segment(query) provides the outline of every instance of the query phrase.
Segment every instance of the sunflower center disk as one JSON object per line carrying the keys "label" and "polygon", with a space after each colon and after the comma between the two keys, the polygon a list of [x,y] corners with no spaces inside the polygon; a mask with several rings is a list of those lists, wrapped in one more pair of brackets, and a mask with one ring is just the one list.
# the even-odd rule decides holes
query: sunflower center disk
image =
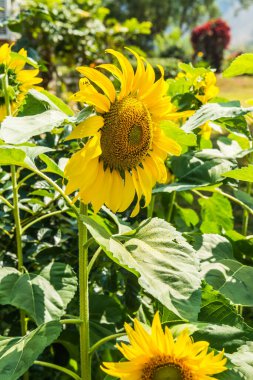
{"label": "sunflower center disk", "polygon": [[147,154],[152,145],[152,120],[149,111],[143,102],[132,96],[128,96],[119,101],[113,103],[108,113],[104,114],[105,123],[101,133],[101,145],[102,153],[101,157],[105,164],[112,169],[125,170],[132,169],[142,162],[143,159]]}
{"label": "sunflower center disk", "polygon": [[180,368],[180,367],[173,365],[166,365],[166,366],[156,369],[153,376],[152,375],[152,380],[184,380],[184,376],[182,376],[182,372]]}

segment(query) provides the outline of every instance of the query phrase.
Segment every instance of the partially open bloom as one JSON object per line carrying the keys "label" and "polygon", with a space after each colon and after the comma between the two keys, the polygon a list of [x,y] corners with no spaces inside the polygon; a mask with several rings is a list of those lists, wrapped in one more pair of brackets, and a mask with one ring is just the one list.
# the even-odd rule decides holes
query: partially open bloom
{"label": "partially open bloom", "polygon": [[[179,73],[176,79],[182,79],[183,78],[190,88],[190,92],[203,104],[205,104],[210,100],[215,97],[216,97],[219,92],[219,88],[216,84],[216,77],[214,72],[203,69],[203,73],[199,73],[199,69],[192,68],[192,72],[185,73],[181,72]],[[199,134],[203,136],[204,139],[209,140],[212,132],[212,128],[208,121],[204,125],[200,126],[200,130]]]}
{"label": "partially open bloom", "polygon": [[[11,110],[12,114],[15,114],[22,104],[29,89],[34,88],[38,88],[35,86],[43,80],[37,77],[39,71],[38,69],[24,70],[26,62],[27,53],[25,49],[21,49],[17,54],[12,52],[10,44],[4,43],[0,48],[0,75],[7,75],[8,83],[8,94],[10,102]],[[0,80],[0,122],[4,119],[7,113],[6,109],[5,98],[3,90],[2,82]]]}
{"label": "partially open bloom", "polygon": [[121,69],[112,64],[102,64],[98,68],[106,70],[120,82],[120,92],[116,93],[115,87],[109,78],[96,69],[89,67],[79,67],[78,71],[85,76],[80,81],[80,91],[74,95],[74,99],[94,106],[96,113],[77,126],[67,139],[90,137],[84,147],[70,158],[65,170],[65,175],[68,180],[66,191],[69,194],[79,189],[78,195],[86,205],[91,202],[96,213],[104,203],[114,212],[126,210],[135,199],[136,203],[132,216],[139,212],[141,196],[145,197],[145,207],[150,203],[152,188],[156,182],[163,183],[167,180],[167,172],[164,162],[168,154],[179,155],[181,151],[180,145],[175,141],[165,136],[159,125],[161,121],[182,116],[175,113],[175,109],[167,95],[167,84],[164,79],[164,70],[159,66],[161,77],[156,82],[153,68],[137,54],[131,50],[137,61],[136,72],[124,55],[112,49],[106,50],[118,59]]}
{"label": "partially open bloom", "polygon": [[150,334],[145,330],[138,320],[134,319],[134,329],[127,324],[124,325],[130,342],[129,346],[123,343],[117,347],[128,361],[116,363],[112,362],[107,362],[103,363],[102,370],[108,374],[122,380],[214,380],[213,375],[220,373],[226,370],[226,360],[223,356],[223,351],[215,355],[213,351],[208,352],[209,343],[205,341],[194,342],[190,336],[188,330],[182,331],[175,341],[169,328],[165,326],[165,331],[162,329],[158,313],[157,313],[154,318]]}

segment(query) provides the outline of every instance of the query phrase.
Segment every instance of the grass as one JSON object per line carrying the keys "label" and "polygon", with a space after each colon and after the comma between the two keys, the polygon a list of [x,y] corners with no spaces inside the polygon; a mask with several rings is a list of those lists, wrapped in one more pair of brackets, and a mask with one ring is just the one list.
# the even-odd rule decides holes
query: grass
{"label": "grass", "polygon": [[220,89],[219,97],[220,96],[226,98],[229,100],[240,100],[244,106],[248,106],[250,105],[246,103],[248,99],[253,99],[253,76],[242,76],[231,78],[224,78],[223,79],[221,75],[217,75],[217,84]]}

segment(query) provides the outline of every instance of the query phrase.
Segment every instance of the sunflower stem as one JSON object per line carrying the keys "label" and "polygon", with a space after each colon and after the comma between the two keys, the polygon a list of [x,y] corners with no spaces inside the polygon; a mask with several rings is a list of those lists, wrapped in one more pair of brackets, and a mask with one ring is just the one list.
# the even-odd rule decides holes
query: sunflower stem
{"label": "sunflower stem", "polygon": [[148,207],[147,212],[147,216],[148,218],[152,218],[153,217],[153,213],[155,204],[155,196],[153,193],[151,200],[151,201]]}
{"label": "sunflower stem", "polygon": [[83,216],[87,216],[87,206],[82,203],[80,205],[80,212],[78,221],[79,241],[79,306],[81,323],[79,324],[80,328],[80,360],[81,376],[81,380],[91,380],[91,364],[89,350],[90,346],[89,339],[89,299],[88,276],[88,250],[86,245],[87,239],[87,229],[82,219]]}
{"label": "sunflower stem", "polygon": [[170,202],[169,208],[167,216],[167,222],[171,222],[172,215],[173,213],[174,205],[176,198],[176,191],[174,191],[173,193],[172,191]]}
{"label": "sunflower stem", "polygon": [[[23,270],[23,262],[22,239],[22,232],[20,215],[19,208],[19,200],[17,180],[17,175],[15,165],[11,165],[11,173],[13,193],[13,213],[15,224],[15,231],[17,251],[18,269],[21,273]],[[11,107],[9,95],[8,90],[9,83],[8,82],[8,73],[7,69],[5,73],[2,77],[2,86],[4,94],[6,111],[7,116],[11,115]],[[25,314],[23,310],[20,310],[20,321],[21,333],[23,336],[26,335],[27,328]],[[23,380],[29,380],[29,374],[27,371],[23,376]]]}
{"label": "sunflower stem", "polygon": [[[248,210],[245,210],[244,208],[243,215],[242,232],[243,235],[246,236],[247,236],[248,227],[249,221],[249,214]],[[252,188],[252,184],[250,181],[247,185],[247,192],[250,196],[251,194]]]}

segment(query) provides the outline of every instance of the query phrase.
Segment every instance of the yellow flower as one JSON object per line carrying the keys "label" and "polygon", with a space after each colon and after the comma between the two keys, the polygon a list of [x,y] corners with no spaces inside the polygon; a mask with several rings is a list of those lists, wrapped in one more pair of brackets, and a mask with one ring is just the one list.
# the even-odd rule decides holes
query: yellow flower
{"label": "yellow flower", "polygon": [[112,49],[106,51],[116,57],[119,62],[121,69],[112,64],[102,64],[97,67],[106,70],[120,82],[120,92],[116,93],[115,88],[110,79],[98,70],[90,67],[80,67],[76,69],[85,76],[79,82],[80,91],[73,95],[75,100],[80,101],[95,107],[96,114],[90,117],[76,127],[67,139],[90,137],[84,147],[70,158],[65,170],[65,175],[68,180],[66,191],[67,195],[79,189],[78,195],[86,205],[91,202],[96,213],[104,203],[114,212],[126,210],[136,198],[137,202],[131,216],[136,215],[139,211],[141,197],[145,197],[145,207],[150,203],[152,188],[156,182],[164,183],[167,179],[166,167],[164,163],[168,154],[179,155],[181,151],[180,144],[165,136],[159,125],[162,120],[183,117],[185,113],[177,114],[167,94],[167,84],[164,79],[164,70],[159,66],[161,77],[156,82],[153,67],[133,51],[129,49],[137,60],[136,72],[130,63],[124,55]]}
{"label": "yellow flower", "polygon": [[[206,104],[209,100],[215,97],[219,93],[219,89],[216,85],[216,77],[213,71],[209,71],[203,72],[203,74],[199,73],[198,69],[193,69],[192,72],[183,73],[183,72],[178,73],[176,80],[179,80],[183,78],[191,85],[190,90],[194,95],[202,104]],[[203,136],[204,139],[209,140],[212,132],[212,128],[208,122],[200,126],[200,130],[199,134]]]}
{"label": "yellow flower", "polygon": [[[5,42],[0,48],[0,75],[7,74],[8,78],[8,93],[10,101],[12,114],[16,113],[22,104],[29,89],[34,88],[40,88],[36,86],[34,86],[43,80],[40,78],[36,77],[40,70],[35,69],[29,70],[24,70],[27,54],[26,50],[22,49],[18,52],[18,56],[11,52],[11,46]],[[0,122],[4,119],[7,113],[6,110],[5,99],[2,87],[1,80],[0,82]]]}
{"label": "yellow flower", "polygon": [[205,74],[202,79],[198,81],[197,78],[195,81],[196,85],[195,85],[197,90],[198,88],[198,93],[196,96],[202,103],[203,104],[207,103],[210,99],[214,98],[219,93],[219,89],[216,85],[216,78],[215,74],[211,71]]}
{"label": "yellow flower", "polygon": [[108,374],[123,380],[214,380],[213,375],[220,373],[226,370],[226,359],[223,358],[224,350],[215,356],[213,351],[208,352],[209,343],[205,341],[194,342],[190,336],[188,330],[184,330],[174,341],[171,331],[167,326],[163,332],[158,313],[155,314],[150,334],[144,329],[138,320],[134,319],[134,329],[127,324],[124,325],[130,342],[130,346],[123,343],[117,347],[128,361],[116,363],[110,362],[103,363],[102,370]]}

